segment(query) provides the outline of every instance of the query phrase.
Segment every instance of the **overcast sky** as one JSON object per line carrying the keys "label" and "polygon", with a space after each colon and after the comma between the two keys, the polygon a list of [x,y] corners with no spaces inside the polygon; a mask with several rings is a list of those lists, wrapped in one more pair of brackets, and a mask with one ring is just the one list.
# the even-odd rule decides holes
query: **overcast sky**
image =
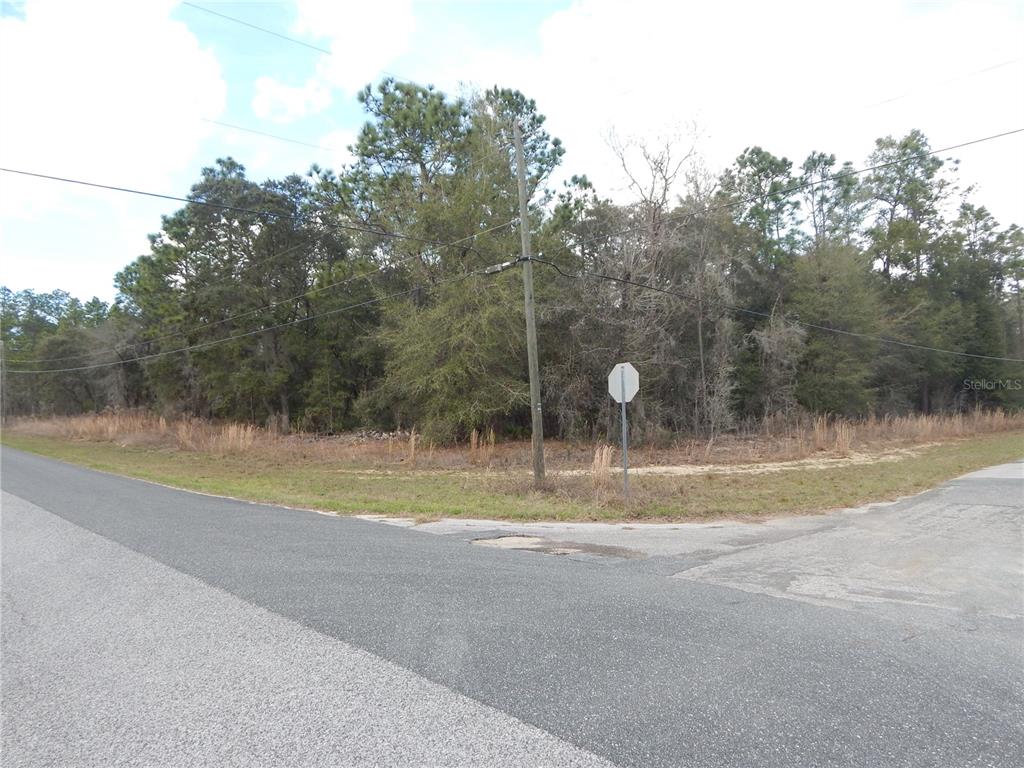
{"label": "overcast sky", "polygon": [[[364,119],[353,95],[365,84],[390,73],[454,92],[467,85],[515,87],[536,100],[551,129],[567,146],[563,174],[586,173],[604,195],[622,199],[625,179],[606,143],[609,134],[650,139],[698,130],[698,149],[708,167],[718,171],[752,144],[799,162],[812,150],[824,150],[861,166],[877,137],[921,128],[936,149],[1024,126],[1024,3],[971,1],[899,3],[894,0],[844,2],[491,2],[295,0],[291,2],[205,2],[195,4],[308,43],[305,48],[172,0],[4,0],[0,22],[0,166],[184,196],[202,167],[227,154],[243,163],[254,180],[306,171],[312,162],[337,168]],[[0,282],[14,289],[65,289],[80,297],[114,298],[113,275],[148,248],[146,237],[177,204],[0,173]],[[974,197],[1004,222],[1024,223],[1024,133],[959,150],[961,183],[977,185]],[[211,121],[235,124],[313,145],[289,143],[223,127]]]}

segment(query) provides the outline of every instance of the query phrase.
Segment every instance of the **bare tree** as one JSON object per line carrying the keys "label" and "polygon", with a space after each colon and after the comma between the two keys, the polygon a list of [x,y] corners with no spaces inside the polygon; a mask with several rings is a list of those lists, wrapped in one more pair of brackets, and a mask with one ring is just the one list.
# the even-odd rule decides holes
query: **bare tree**
{"label": "bare tree", "polygon": [[767,324],[752,331],[750,335],[759,347],[761,368],[764,376],[763,408],[765,417],[781,416],[790,417],[797,407],[796,390],[798,365],[803,354],[806,332],[803,328],[787,321],[775,307]]}

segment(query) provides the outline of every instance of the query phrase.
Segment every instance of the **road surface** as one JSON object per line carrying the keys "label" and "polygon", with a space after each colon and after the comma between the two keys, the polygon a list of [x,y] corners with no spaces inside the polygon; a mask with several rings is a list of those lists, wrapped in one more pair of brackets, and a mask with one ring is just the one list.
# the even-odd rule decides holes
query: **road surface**
{"label": "road surface", "polygon": [[4,448],[2,456],[2,761],[4,766],[271,766],[1018,766],[1024,763],[1024,585],[1022,581],[1024,490],[1020,463],[978,473],[895,505],[742,530],[663,530],[633,553],[601,548],[584,528],[559,530],[565,555],[473,545],[480,532],[420,530],[193,494],[95,472]]}

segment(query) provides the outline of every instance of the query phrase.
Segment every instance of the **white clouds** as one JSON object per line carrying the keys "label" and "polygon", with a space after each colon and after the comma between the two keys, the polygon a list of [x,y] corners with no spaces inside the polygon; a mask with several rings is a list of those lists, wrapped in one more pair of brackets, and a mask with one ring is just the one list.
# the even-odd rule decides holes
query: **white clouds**
{"label": "white clouds", "polygon": [[[713,169],[725,166],[747,145],[759,144],[798,163],[813,149],[826,150],[859,164],[877,137],[921,128],[938,147],[1024,125],[1024,102],[1018,96],[1024,65],[1019,59],[1024,30],[1019,4],[968,0],[923,4],[870,0],[853,3],[789,2],[670,3],[653,0],[580,0],[546,18],[539,31],[540,51],[529,55],[488,46],[452,54],[438,79],[448,87],[467,76],[483,86],[498,81],[526,92],[549,118],[549,129],[567,143],[566,174],[586,172],[604,194],[624,190],[624,178],[603,138],[613,129],[623,136],[656,137],[695,121],[704,136],[698,147]],[[1004,219],[1020,218],[1021,195],[1004,163],[988,163],[981,148],[961,151],[963,180],[981,183],[982,199]],[[1020,164],[1022,141],[1009,138],[998,151]],[[1017,63],[984,72],[977,71],[1013,59]]]}
{"label": "white clouds", "polygon": [[330,89],[321,81],[315,78],[307,81],[304,85],[295,87],[286,85],[271,77],[261,76],[255,82],[255,93],[252,103],[253,114],[262,119],[278,123],[290,123],[309,114],[316,114],[327,108],[331,102]]}
{"label": "white clouds", "polygon": [[349,149],[356,141],[356,132],[351,130],[334,130],[322,138],[320,144],[330,152],[329,167],[339,169],[353,161],[353,156]]}
{"label": "white clouds", "polygon": [[332,56],[323,58],[318,67],[318,77],[327,84],[352,94],[371,80],[375,79],[395,58],[407,51],[412,41],[415,22],[411,0],[376,0],[372,2],[340,3],[335,0],[296,0],[298,15],[293,31],[328,40]]}
{"label": "white clouds", "polygon": [[[585,172],[604,194],[627,198],[625,179],[605,141],[612,129],[625,139],[680,133],[688,147],[686,126],[695,122],[703,135],[698,146],[711,170],[720,170],[750,143],[800,162],[813,148],[833,153],[860,164],[878,136],[922,128],[935,148],[1024,125],[1020,39],[1024,39],[1023,5],[975,0],[910,4],[889,0],[846,2],[683,2],[578,0],[534,27],[493,24],[485,6],[431,2],[419,6],[421,31],[410,0],[346,3],[335,0],[296,0],[293,25],[282,30],[333,52],[327,56],[282,43],[273,65],[251,55],[251,38],[228,25],[195,26],[226,52],[225,66],[242,90],[256,83],[252,107],[258,117],[292,125],[279,133],[323,147],[302,147],[201,122],[223,113],[227,89],[218,63],[183,24],[170,20],[176,0],[105,0],[100,5],[68,0],[28,0],[24,20],[0,17],[0,165],[161,191],[181,192],[216,154],[233,153],[257,176],[304,171],[312,161],[336,168],[344,164],[359,124],[346,124],[352,110],[328,109],[395,65],[401,74],[457,92],[460,82],[516,87],[537,101],[551,132],[566,142],[564,176]],[[110,276],[146,248],[145,236],[175,204],[0,175],[1,283],[109,295]],[[962,181],[979,185],[977,198],[1003,221],[1020,220],[1024,206],[1024,136],[960,149]],[[274,132],[240,111],[223,119]],[[302,74],[289,79],[269,66]]]}
{"label": "white clouds", "polygon": [[252,109],[257,116],[283,123],[323,112],[331,103],[333,90],[339,90],[351,96],[367,83],[378,78],[393,60],[409,49],[414,28],[414,16],[410,0],[379,0],[367,3],[342,3],[331,0],[296,0],[297,17],[292,29],[292,33],[325,41],[330,54],[319,55],[314,75],[299,86],[285,84],[274,78],[262,77],[257,80]]}
{"label": "white clouds", "polygon": [[190,161],[201,139],[210,131],[200,118],[217,116],[223,108],[225,89],[217,62],[209,52],[203,51],[185,26],[168,18],[172,0],[139,2],[126,1],[101,4],[30,2],[25,6],[25,19],[0,18],[0,93],[6,114],[0,124],[0,156],[7,165],[63,175],[116,180],[122,184],[158,187]]}
{"label": "white clouds", "polygon": [[[223,109],[226,89],[217,60],[203,49],[184,25],[169,18],[174,0],[107,0],[103,4],[29,1],[24,7],[24,18],[0,18],[0,99],[4,113],[0,125],[0,164],[9,167],[159,191],[173,189],[177,174],[191,165],[201,140],[212,130],[201,118],[216,118]],[[158,227],[157,207],[144,201],[50,182],[28,180],[4,174],[0,182],[0,214],[4,219],[4,280],[18,286],[18,277],[44,253],[51,252],[50,278],[57,282],[76,273],[85,277],[86,290],[108,296],[111,275],[146,248],[145,233]],[[74,249],[48,245],[66,227],[81,227]],[[62,222],[41,230],[34,222]]]}

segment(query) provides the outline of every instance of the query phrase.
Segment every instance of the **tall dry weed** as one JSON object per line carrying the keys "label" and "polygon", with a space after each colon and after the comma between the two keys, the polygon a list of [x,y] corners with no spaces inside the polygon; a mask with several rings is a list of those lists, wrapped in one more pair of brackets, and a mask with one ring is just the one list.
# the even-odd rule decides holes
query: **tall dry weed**
{"label": "tall dry weed", "polygon": [[496,443],[496,435],[493,427],[488,430],[486,445],[486,451],[485,458],[489,466],[493,459]]}
{"label": "tall dry weed", "polygon": [[[125,446],[160,447],[219,456],[253,454],[294,463],[308,461],[379,466],[395,462],[453,469],[482,464],[509,469],[529,467],[531,453],[529,441],[498,442],[493,429],[471,432],[468,456],[465,445],[449,447],[430,445],[423,452],[419,433],[378,435],[368,439],[359,433],[326,440],[303,434],[280,434],[254,425],[211,422],[194,418],[169,418],[141,411],[123,410],[69,417],[10,419],[5,431],[52,438],[114,443]],[[787,420],[772,418],[749,424],[743,431],[718,435],[714,441],[681,435],[669,450],[637,445],[637,464],[650,462],[666,464],[747,463],[795,460],[823,454],[840,456],[943,441],[974,435],[1024,429],[1024,413],[977,409],[961,413],[870,416],[857,420],[802,414]],[[549,465],[582,468],[591,464],[595,488],[606,483],[614,449],[610,446],[548,442]]]}
{"label": "tall dry weed", "polygon": [[607,484],[610,477],[610,471],[613,449],[611,445],[599,445],[595,450],[592,465],[592,476],[594,484],[598,486],[602,486]]}
{"label": "tall dry weed", "polygon": [[812,428],[812,443],[815,451],[820,451],[825,450],[829,442],[829,431],[828,420],[826,416],[815,416]]}
{"label": "tall dry weed", "polygon": [[418,436],[415,427],[410,432],[408,447],[408,457],[410,466],[415,466],[416,462],[416,449]]}
{"label": "tall dry weed", "polygon": [[834,427],[835,439],[835,451],[837,455],[845,457],[850,455],[854,434],[854,428],[847,422],[841,421],[836,423]]}

